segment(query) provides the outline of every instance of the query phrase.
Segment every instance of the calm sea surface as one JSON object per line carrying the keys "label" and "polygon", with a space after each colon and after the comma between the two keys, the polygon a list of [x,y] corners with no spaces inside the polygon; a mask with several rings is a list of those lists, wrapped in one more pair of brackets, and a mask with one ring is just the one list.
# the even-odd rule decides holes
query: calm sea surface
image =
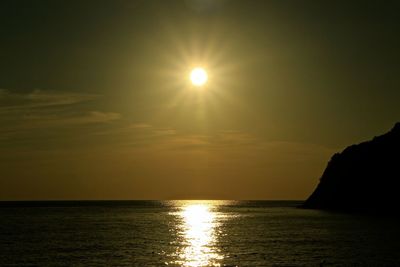
{"label": "calm sea surface", "polygon": [[0,266],[400,266],[400,235],[399,220],[395,219],[340,214],[294,208],[300,202],[248,201],[129,201],[127,202],[79,202],[41,203],[11,207],[4,204],[0,208]]}

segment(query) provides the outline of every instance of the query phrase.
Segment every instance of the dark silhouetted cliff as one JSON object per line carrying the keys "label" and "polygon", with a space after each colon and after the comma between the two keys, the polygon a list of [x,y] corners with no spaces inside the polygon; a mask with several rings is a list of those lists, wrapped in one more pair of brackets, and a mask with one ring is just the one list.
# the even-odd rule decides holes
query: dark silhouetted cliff
{"label": "dark silhouetted cliff", "polygon": [[304,208],[324,209],[346,211],[375,212],[380,212],[394,209],[398,210],[400,202],[400,190],[399,186],[400,172],[400,123],[397,123],[392,130],[385,134],[374,138],[373,140],[350,146],[346,148],[343,152],[333,155],[324,172],[316,189],[303,205]]}

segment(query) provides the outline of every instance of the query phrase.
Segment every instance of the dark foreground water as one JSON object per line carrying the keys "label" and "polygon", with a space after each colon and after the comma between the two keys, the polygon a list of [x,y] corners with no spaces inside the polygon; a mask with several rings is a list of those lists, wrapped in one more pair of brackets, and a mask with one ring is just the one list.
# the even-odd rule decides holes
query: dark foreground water
{"label": "dark foreground water", "polygon": [[129,202],[71,202],[26,204],[15,207],[0,207],[0,266],[322,266],[400,266],[400,237],[399,220],[395,219],[346,215],[294,208],[300,202],[242,201],[133,201]]}

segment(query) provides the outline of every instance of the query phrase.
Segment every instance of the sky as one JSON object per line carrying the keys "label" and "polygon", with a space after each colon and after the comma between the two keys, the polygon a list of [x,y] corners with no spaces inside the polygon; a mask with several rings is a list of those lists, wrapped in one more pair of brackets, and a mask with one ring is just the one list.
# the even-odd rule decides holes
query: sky
{"label": "sky", "polygon": [[[330,157],[349,145],[367,140],[388,131],[400,117],[400,67],[400,5],[398,1],[257,1],[225,0],[65,1],[6,1],[0,1],[0,200],[140,199],[305,199],[313,191]],[[194,88],[188,79],[191,68],[201,66],[207,71],[209,79],[203,88]]]}

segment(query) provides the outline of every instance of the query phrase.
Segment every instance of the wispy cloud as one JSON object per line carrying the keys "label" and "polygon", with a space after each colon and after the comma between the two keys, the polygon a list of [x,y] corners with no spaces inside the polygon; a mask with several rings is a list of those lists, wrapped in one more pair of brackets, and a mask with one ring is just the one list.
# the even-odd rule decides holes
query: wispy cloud
{"label": "wispy cloud", "polygon": [[120,113],[93,108],[94,105],[86,105],[85,102],[94,101],[102,96],[94,94],[49,90],[34,90],[30,92],[18,93],[0,88],[0,141],[5,139],[7,146],[13,140],[24,141],[24,145],[34,138],[40,139],[42,143],[45,138],[43,134],[48,130],[48,135],[56,140],[67,136],[86,141],[95,140],[102,140],[102,144],[118,145],[127,149],[143,149],[157,153],[185,153],[210,152],[219,154],[230,153],[243,153],[250,156],[256,155],[276,161],[295,160],[304,160],[332,153],[331,149],[316,145],[291,142],[269,141],[262,137],[249,132],[230,130],[198,133],[194,132],[185,132],[177,128],[157,125],[147,121],[141,121],[133,123],[127,119],[122,117]]}
{"label": "wispy cloud", "polygon": [[142,123],[134,123],[136,124],[132,124],[127,127],[130,129],[148,129],[152,127],[150,124]]}
{"label": "wispy cloud", "polygon": [[1,125],[0,132],[0,139],[6,140],[14,137],[36,132],[46,129],[56,129],[61,127],[78,128],[84,125],[103,124],[121,119],[121,114],[114,112],[95,110],[88,110],[86,105],[76,105],[76,104],[94,100],[101,96],[95,94],[49,90],[34,90],[30,92],[19,93],[4,89],[0,89],[0,121]]}
{"label": "wispy cloud", "polygon": [[[169,135],[165,134],[164,138],[159,140],[159,143],[155,144],[157,146],[162,149],[181,150],[186,150],[190,149],[195,150],[217,150],[229,148],[252,147],[256,147],[261,145],[264,142],[252,134],[236,131],[221,131],[211,134],[189,134],[181,133],[178,131],[171,129],[165,132],[168,133],[174,133]],[[156,132],[158,130],[153,130]]]}
{"label": "wispy cloud", "polygon": [[99,95],[95,94],[73,92],[69,92],[50,90],[41,90],[37,89],[30,92],[22,93],[18,93],[8,90],[0,89],[0,114],[4,113],[25,111],[32,110],[49,107],[56,107],[70,105],[92,100],[99,97]]}
{"label": "wispy cloud", "polygon": [[38,115],[28,115],[24,116],[24,120],[25,124],[29,127],[38,126],[47,126],[45,127],[63,125],[61,126],[74,125],[78,125],[96,123],[104,123],[120,119],[121,115],[118,113],[112,112],[91,111],[85,112],[77,114],[71,115],[56,114],[48,115],[50,114]]}

